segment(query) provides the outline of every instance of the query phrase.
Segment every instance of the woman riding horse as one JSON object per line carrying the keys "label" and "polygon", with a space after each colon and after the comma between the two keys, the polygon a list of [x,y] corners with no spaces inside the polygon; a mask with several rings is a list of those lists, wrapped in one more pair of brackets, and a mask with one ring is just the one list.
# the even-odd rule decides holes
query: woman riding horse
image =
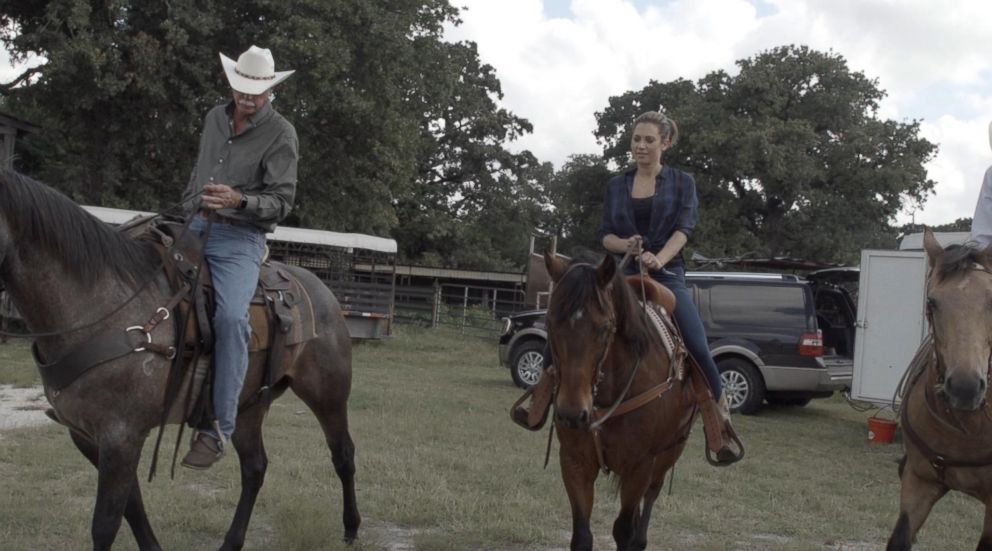
{"label": "woman riding horse", "polygon": [[[673,292],[676,299],[674,315],[691,357],[699,367],[709,386],[710,394],[701,404],[709,448],[716,458],[710,462],[717,466],[729,465],[743,458],[744,450],[733,428],[726,396],[718,369],[711,356],[704,328],[686,286],[682,251],[697,222],[697,201],[694,179],[690,174],[662,163],[662,154],[678,140],[678,128],[674,121],[662,113],[649,111],[636,118],[631,138],[631,151],[637,167],[614,177],[608,183],[601,227],[598,234],[603,246],[612,253],[635,255],[640,265],[650,276]],[[532,391],[533,401],[529,407],[517,405],[511,410],[511,417],[519,424],[533,430],[543,424],[553,391],[553,377],[543,377]],[[628,275],[636,274],[640,269],[633,262],[626,267]],[[545,364],[551,363],[551,353],[545,352]]]}

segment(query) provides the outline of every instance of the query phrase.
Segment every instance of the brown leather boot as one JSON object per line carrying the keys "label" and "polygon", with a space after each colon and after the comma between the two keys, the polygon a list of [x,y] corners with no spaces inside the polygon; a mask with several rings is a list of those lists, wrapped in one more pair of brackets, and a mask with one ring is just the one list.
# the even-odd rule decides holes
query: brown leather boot
{"label": "brown leather boot", "polygon": [[740,460],[744,455],[744,447],[733,428],[731,421],[729,407],[724,391],[719,400],[715,400],[709,386],[698,367],[690,371],[690,382],[703,418],[704,432],[706,439],[705,458],[712,466],[727,466]]}
{"label": "brown leather boot", "polygon": [[716,407],[721,427],[721,443],[719,448],[716,452],[716,461],[710,463],[716,466],[726,466],[734,463],[740,460],[744,457],[744,447],[732,425],[731,416],[725,389],[716,403]]}
{"label": "brown leather boot", "polygon": [[[511,420],[515,423],[528,430],[535,431],[541,429],[546,421],[554,391],[556,375],[553,366],[549,366],[544,372],[538,383],[526,391],[524,395],[511,406],[510,413]],[[528,397],[531,397],[530,403],[525,405]]]}
{"label": "brown leather boot", "polygon": [[223,444],[215,438],[203,432],[198,432],[193,442],[189,451],[181,462],[182,466],[196,470],[206,470],[223,457],[224,453]]}

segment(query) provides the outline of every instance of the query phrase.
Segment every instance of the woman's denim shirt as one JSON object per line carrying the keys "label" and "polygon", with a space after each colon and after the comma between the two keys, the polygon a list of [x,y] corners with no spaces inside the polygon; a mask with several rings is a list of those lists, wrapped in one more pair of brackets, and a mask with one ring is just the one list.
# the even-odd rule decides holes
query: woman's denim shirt
{"label": "woman's denim shirt", "polygon": [[[643,236],[645,250],[658,253],[675,231],[680,231],[690,238],[698,218],[698,203],[694,180],[691,174],[665,165],[656,178],[655,189],[652,205],[650,228],[648,235]],[[613,234],[621,238],[626,238],[637,234],[631,198],[636,168],[610,178],[605,195],[603,216],[601,226],[597,234],[597,241],[601,243],[606,234]],[[669,264],[682,264],[681,254],[675,257]]]}

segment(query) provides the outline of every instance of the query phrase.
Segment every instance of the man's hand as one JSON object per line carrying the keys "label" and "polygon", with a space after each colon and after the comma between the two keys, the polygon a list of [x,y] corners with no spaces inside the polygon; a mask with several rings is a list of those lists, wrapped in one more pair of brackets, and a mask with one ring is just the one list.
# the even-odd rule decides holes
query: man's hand
{"label": "man's hand", "polygon": [[236,208],[240,203],[242,194],[229,186],[224,184],[208,184],[203,187],[203,192],[201,196],[201,207],[206,209],[215,210],[226,208]]}

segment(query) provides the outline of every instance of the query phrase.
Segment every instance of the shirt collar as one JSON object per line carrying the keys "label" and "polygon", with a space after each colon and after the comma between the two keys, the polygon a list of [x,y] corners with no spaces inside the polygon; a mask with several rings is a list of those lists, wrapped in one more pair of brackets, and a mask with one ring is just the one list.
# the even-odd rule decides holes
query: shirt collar
{"label": "shirt collar", "polygon": [[[266,102],[256,113],[248,117],[249,128],[253,128],[262,125],[271,118],[274,112],[270,102]],[[226,104],[225,111],[229,119],[232,117],[234,110],[234,101],[232,100]]]}
{"label": "shirt collar", "polygon": [[[625,181],[630,189],[633,185],[633,182],[636,175],[637,168],[636,165],[625,172]],[[666,174],[670,169],[668,164],[663,164],[661,169],[656,177],[656,188],[663,181]]]}

